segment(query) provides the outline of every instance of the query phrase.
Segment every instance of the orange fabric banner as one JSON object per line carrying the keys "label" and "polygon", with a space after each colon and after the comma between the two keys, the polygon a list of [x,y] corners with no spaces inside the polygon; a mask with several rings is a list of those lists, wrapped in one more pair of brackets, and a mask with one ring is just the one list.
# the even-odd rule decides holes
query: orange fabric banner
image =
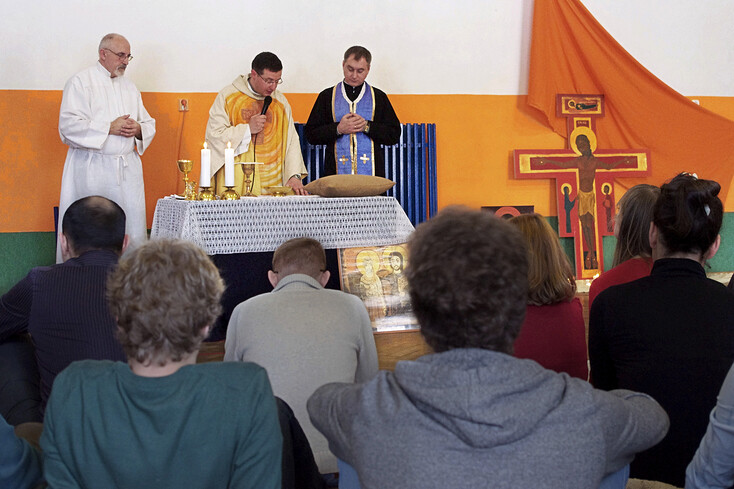
{"label": "orange fabric banner", "polygon": [[619,45],[578,0],[535,0],[530,59],[528,104],[543,113],[550,127],[560,135],[567,137],[566,118],[556,118],[556,94],[605,94],[606,115],[596,121],[599,148],[645,148],[651,151],[651,175],[643,179],[626,178],[622,183],[626,186],[644,182],[660,185],[682,171],[695,172],[699,177],[718,181],[722,187],[720,198],[724,201],[734,173],[734,122],[700,107],[665,84],[646,69]]}

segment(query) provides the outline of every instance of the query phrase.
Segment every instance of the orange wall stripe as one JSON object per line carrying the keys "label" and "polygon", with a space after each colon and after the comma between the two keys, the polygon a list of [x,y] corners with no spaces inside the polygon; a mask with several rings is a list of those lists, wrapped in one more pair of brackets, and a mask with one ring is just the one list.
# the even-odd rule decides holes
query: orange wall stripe
{"label": "orange wall stripe", "polygon": [[[391,100],[402,122],[434,122],[437,126],[438,192],[439,208],[454,203],[477,207],[485,205],[534,205],[538,213],[556,216],[552,182],[540,180],[515,180],[512,176],[512,149],[552,149],[565,147],[565,141],[541,123],[526,105],[526,96],[454,95],[391,95]],[[62,91],[0,90],[0,105],[4,129],[0,142],[0,232],[40,232],[53,230],[53,206],[58,205],[60,183],[67,147],[61,143],[58,133],[58,114]],[[176,160],[180,158],[192,159],[197,163],[191,177],[198,180],[199,151],[202,147],[209,108],[216,93],[167,93],[151,92],[142,94],[145,106],[156,119],[157,133],[153,143],[143,156],[148,222],[150,226],[157,199],[182,190],[182,179],[176,168]],[[297,122],[306,122],[316,94],[287,94]],[[734,121],[734,97],[699,97],[703,106]],[[188,98],[190,109],[183,117],[183,138],[179,155],[176,148],[181,114],[177,111],[179,98]],[[725,208],[734,211],[734,192],[730,192]]]}

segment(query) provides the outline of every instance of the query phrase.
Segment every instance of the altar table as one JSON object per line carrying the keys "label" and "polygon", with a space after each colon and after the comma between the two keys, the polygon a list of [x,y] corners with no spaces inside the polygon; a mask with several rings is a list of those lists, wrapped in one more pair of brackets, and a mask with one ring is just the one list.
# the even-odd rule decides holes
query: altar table
{"label": "altar table", "polygon": [[326,198],[315,196],[261,197],[245,198],[235,201],[188,201],[171,198],[159,199],[153,219],[151,238],[179,238],[194,242],[211,255],[273,251],[281,244],[289,239],[306,236],[318,240],[325,249],[388,245],[406,242],[414,228],[395,197],[378,196],[372,197]]}

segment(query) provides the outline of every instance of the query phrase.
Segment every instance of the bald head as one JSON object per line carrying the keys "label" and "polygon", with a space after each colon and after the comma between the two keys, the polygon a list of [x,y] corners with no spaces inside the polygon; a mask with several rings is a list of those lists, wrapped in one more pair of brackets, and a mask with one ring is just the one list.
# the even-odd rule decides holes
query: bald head
{"label": "bald head", "polygon": [[90,196],[78,200],[69,206],[64,215],[62,221],[63,234],[72,252],[72,256],[77,256],[87,251],[94,250],[109,250],[121,255],[125,238],[125,228],[126,220],[125,213],[119,205],[108,199],[98,196]]}

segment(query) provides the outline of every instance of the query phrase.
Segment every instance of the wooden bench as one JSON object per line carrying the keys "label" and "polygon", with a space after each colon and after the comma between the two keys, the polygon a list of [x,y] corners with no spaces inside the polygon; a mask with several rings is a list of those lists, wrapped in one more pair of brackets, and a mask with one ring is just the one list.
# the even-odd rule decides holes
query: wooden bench
{"label": "wooden bench", "polygon": [[[379,369],[384,370],[394,370],[396,363],[402,360],[412,360],[431,352],[430,347],[426,344],[418,330],[405,331],[383,332],[374,335],[378,355]],[[197,357],[197,363],[222,361],[224,356],[224,341],[203,343]]]}

